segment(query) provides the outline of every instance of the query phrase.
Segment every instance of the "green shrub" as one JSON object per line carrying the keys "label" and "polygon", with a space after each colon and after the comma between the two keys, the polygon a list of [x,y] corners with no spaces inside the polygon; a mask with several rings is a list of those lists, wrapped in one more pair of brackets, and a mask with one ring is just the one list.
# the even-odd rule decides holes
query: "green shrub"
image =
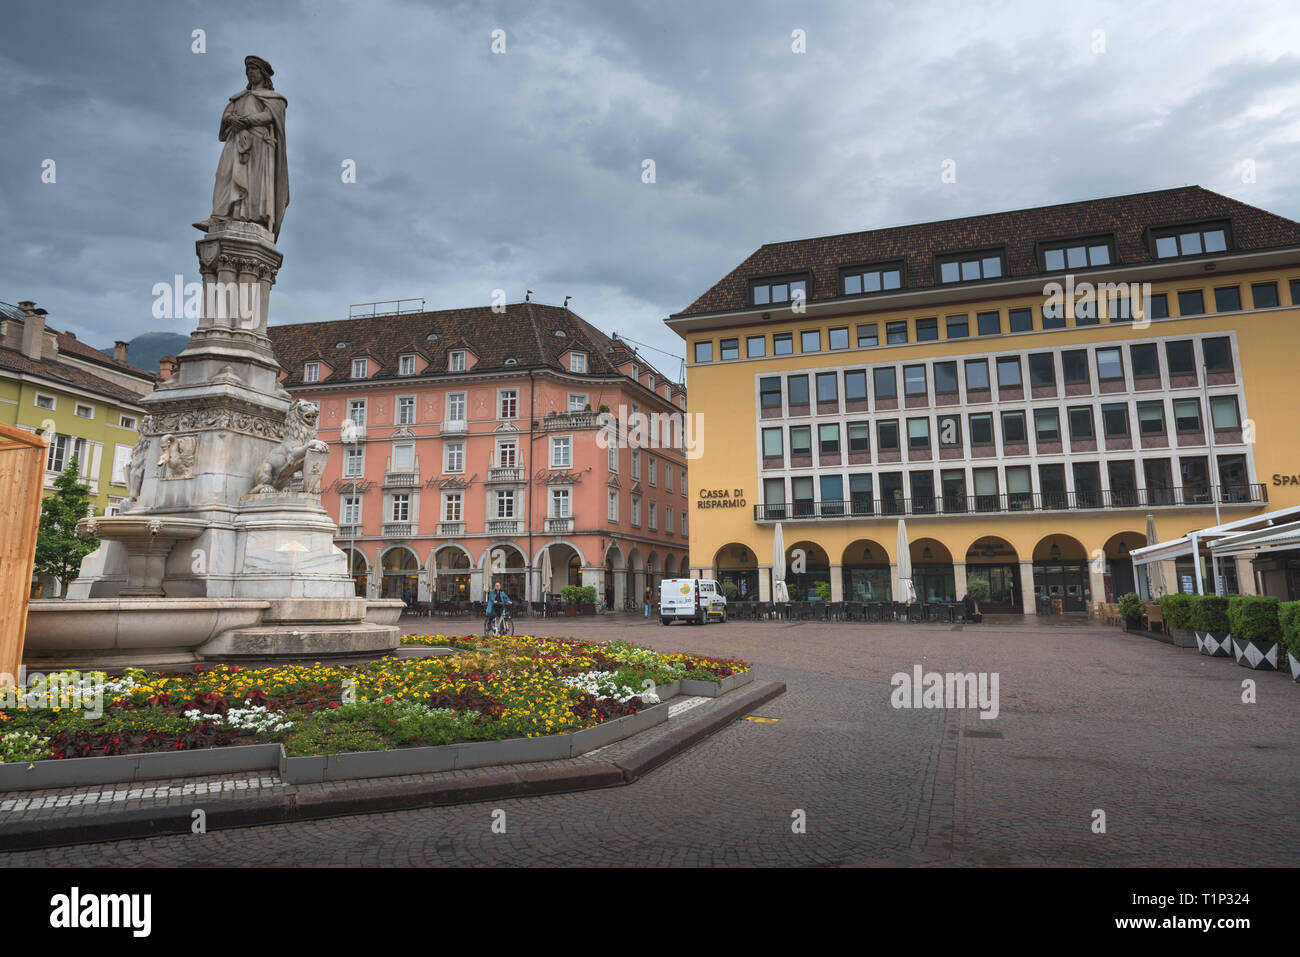
{"label": "green shrub", "polygon": [[990,586],[988,580],[984,578],[970,578],[967,582],[967,594],[978,603],[983,602],[988,600],[990,593]]}
{"label": "green shrub", "polygon": [[1191,629],[1192,602],[1193,596],[1180,593],[1162,595],[1159,601],[1163,618],[1167,627],[1182,629]]}
{"label": "green shrub", "polygon": [[1275,641],[1280,640],[1282,633],[1278,613],[1279,599],[1271,596],[1231,596],[1228,601],[1228,614],[1231,632],[1234,637],[1242,640]]}
{"label": "green shrub", "polygon": [[581,586],[569,584],[562,587],[561,592],[562,601],[567,605],[576,605],[582,598],[583,594],[583,590]]}
{"label": "green shrub", "polygon": [[829,582],[823,581],[815,581],[813,585],[814,590],[819,599],[823,601],[829,601],[831,596],[831,588]]}
{"label": "green shrub", "polygon": [[1144,603],[1134,591],[1121,596],[1119,603],[1119,609],[1122,616],[1129,621],[1140,621],[1144,612]]}
{"label": "green shrub", "polygon": [[1300,601],[1281,603],[1279,607],[1279,623],[1282,630],[1283,640],[1293,655],[1300,658]]}
{"label": "green shrub", "polygon": [[1191,596],[1191,627],[1198,632],[1222,636],[1228,634],[1231,628],[1228,617],[1228,597],[1212,595]]}

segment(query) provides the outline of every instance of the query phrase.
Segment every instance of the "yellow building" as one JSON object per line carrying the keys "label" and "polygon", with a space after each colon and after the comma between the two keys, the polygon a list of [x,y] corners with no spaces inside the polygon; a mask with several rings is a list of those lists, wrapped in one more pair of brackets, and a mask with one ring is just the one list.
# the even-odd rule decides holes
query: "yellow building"
{"label": "yellow building", "polygon": [[[695,572],[737,582],[745,593],[770,601],[775,530],[783,531],[791,599],[808,598],[824,580],[834,600],[889,600],[897,596],[898,521],[904,521],[919,599],[960,600],[973,577],[988,579],[992,596],[982,610],[1031,613],[1048,597],[1069,613],[1138,588],[1127,552],[1146,543],[1149,516],[1159,540],[1300,502],[1300,430],[1288,389],[1300,349],[1300,224],[1196,186],[763,246],[667,324],[687,342],[688,388],[704,426],[690,470],[690,563]],[[1236,559],[1217,569],[1227,590],[1256,591],[1249,559]],[[1189,559],[1160,570],[1167,590],[1187,588],[1194,578]]]}

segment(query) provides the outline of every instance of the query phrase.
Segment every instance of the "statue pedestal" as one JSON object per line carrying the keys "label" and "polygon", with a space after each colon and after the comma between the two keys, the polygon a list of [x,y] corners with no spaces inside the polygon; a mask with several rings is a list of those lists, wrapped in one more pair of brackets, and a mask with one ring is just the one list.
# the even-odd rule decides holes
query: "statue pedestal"
{"label": "statue pedestal", "polygon": [[[130,655],[131,632],[155,632],[170,602],[177,603],[175,645],[201,657],[254,657],[356,655],[391,651],[398,645],[401,602],[358,600],[344,553],[333,543],[338,528],[320,505],[320,484],[329,450],[316,440],[316,406],[292,399],[278,384],[279,369],[266,334],[267,300],[282,258],[265,229],[252,223],[219,222],[196,244],[206,293],[203,316],[179,362],[178,374],[141,402],[149,411],[141,426],[139,491],[125,515],[86,522],[103,544],[85,560],[64,607],[72,614],[78,600],[96,604],[97,613],[116,616],[120,654]],[[56,611],[47,611],[29,629],[29,646],[39,655],[43,628],[64,652],[71,630]],[[227,603],[244,608],[243,616],[206,618],[195,609]],[[139,603],[119,603],[127,596],[149,597],[147,614]],[[246,605],[266,601],[260,613]],[[108,612],[104,600],[120,600]]]}

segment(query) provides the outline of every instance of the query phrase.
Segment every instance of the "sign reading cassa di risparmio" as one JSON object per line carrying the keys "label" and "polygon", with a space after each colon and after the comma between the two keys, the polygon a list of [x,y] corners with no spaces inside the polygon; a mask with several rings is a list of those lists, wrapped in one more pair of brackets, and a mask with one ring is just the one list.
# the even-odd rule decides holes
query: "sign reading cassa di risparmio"
{"label": "sign reading cassa di risparmio", "polygon": [[710,508],[741,508],[746,506],[743,489],[739,488],[731,489],[721,488],[723,489],[699,489],[696,505],[697,509]]}

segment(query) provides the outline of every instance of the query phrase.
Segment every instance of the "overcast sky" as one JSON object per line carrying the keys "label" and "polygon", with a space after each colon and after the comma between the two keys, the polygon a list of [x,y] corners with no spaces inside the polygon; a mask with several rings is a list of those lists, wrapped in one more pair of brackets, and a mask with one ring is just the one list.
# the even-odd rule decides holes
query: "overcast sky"
{"label": "overcast sky", "polygon": [[[0,47],[0,216],[0,300],[33,299],[50,311],[50,322],[100,347],[148,330],[189,331],[192,322],[152,318],[153,286],[178,273],[197,281],[193,223],[210,212],[219,119],[228,97],[244,87],[242,57],[253,52],[272,62],[276,89],[286,95],[291,197],[279,245],[286,258],[271,303],[272,323],[345,318],[350,303],[423,297],[430,309],[490,303],[493,290],[571,306],[595,324],[681,356],[682,344],[662,325],[763,243],[1195,183],[1300,219],[1300,189],[1293,174],[1300,123],[1300,16],[1294,3],[950,3],[594,2],[80,2],[46,1],[7,5]],[[355,160],[356,183],[341,182],[342,162]],[[55,159],[56,183],[41,183],[45,159]],[[941,182],[944,160],[956,161],[956,183]],[[677,361],[650,354],[664,372],[676,376]],[[206,53],[191,52],[196,29],[205,30]],[[492,53],[494,30],[504,30],[506,53]],[[655,183],[641,181],[645,159],[655,161]],[[806,53],[793,52],[795,30],[805,31]]]}

